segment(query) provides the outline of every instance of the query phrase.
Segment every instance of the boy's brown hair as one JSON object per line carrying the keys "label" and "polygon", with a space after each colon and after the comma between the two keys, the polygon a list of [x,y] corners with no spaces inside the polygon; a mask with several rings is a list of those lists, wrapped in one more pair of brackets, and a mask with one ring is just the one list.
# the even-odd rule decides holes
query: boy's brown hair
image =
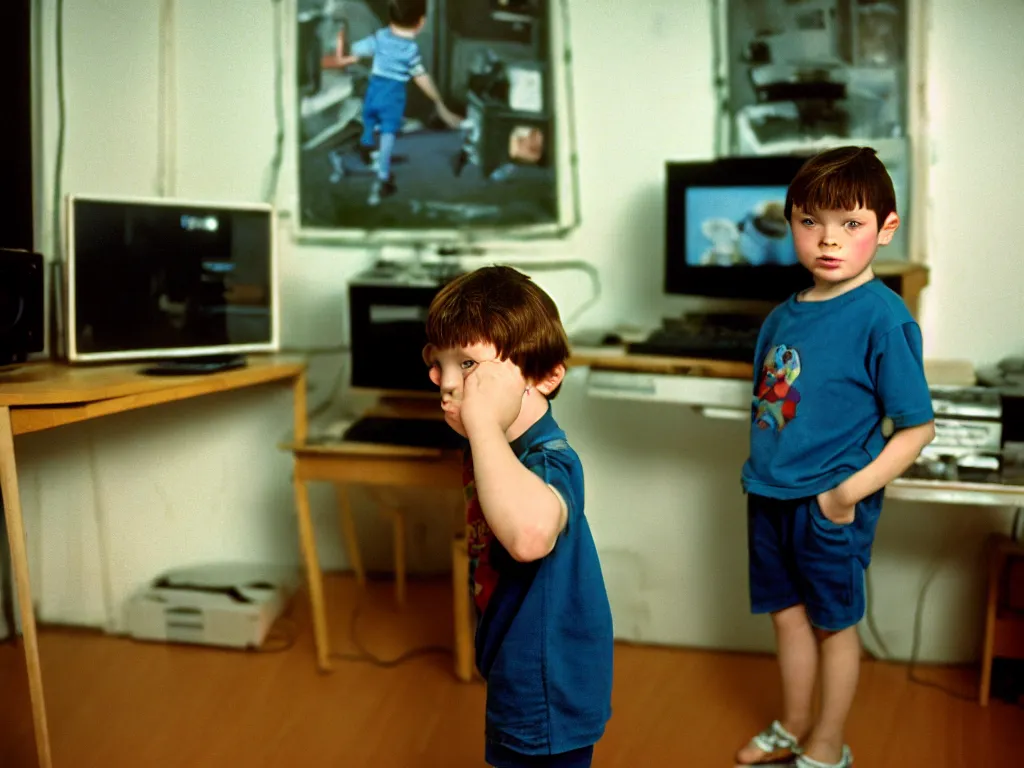
{"label": "boy's brown hair", "polygon": [[[434,298],[429,308],[426,324],[427,344],[438,349],[448,349],[482,343],[493,343],[500,359],[509,359],[519,367],[525,377],[536,382],[544,379],[569,358],[569,343],[554,301],[526,275],[510,267],[489,266],[461,275],[445,285]],[[547,398],[552,400],[558,391],[557,387]]]}
{"label": "boy's brown hair", "polygon": [[389,22],[403,28],[415,28],[427,14],[427,0],[388,0]]}
{"label": "boy's brown hair", "polygon": [[805,211],[816,210],[851,210],[860,207],[874,211],[877,218],[877,226],[881,228],[889,214],[896,211],[896,200],[892,181],[882,162],[878,158],[875,150],[868,147],[842,147],[821,152],[809,159],[799,170],[789,186],[785,203],[785,218],[790,222],[794,204]]}

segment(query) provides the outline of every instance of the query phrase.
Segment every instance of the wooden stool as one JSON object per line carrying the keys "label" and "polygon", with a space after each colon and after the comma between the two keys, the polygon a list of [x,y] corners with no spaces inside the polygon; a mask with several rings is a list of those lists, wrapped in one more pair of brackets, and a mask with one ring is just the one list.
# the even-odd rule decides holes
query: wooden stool
{"label": "wooden stool", "polygon": [[470,599],[469,576],[469,561],[466,537],[460,536],[455,538],[452,544],[452,573],[453,587],[454,643],[455,674],[460,681],[467,682],[472,681],[475,658],[474,629],[475,623],[474,608]]}
{"label": "wooden stool", "polygon": [[[330,650],[322,579],[310,509],[307,482],[321,481],[334,483],[338,494],[340,521],[350,559],[360,585],[365,584],[365,576],[346,486],[356,484],[377,488],[375,493],[384,488],[411,487],[459,489],[462,484],[462,452],[376,444],[340,442],[333,444],[317,445],[299,444],[283,446],[293,453],[294,463],[293,479],[301,549],[310,597],[318,666],[322,671],[330,670]],[[395,541],[396,579],[396,597],[401,605],[405,599],[405,519],[401,511],[385,502],[381,511],[393,520]]]}
{"label": "wooden stool", "polygon": [[1001,603],[1009,598],[1002,588],[1005,580],[1008,593],[1009,584],[1008,573],[1012,561],[1024,558],[1024,543],[1016,542],[1006,536],[996,535],[989,540],[988,563],[989,567],[987,611],[979,696],[979,704],[984,707],[988,705],[991,687],[992,666],[994,657],[1024,659],[1024,616],[1014,616],[1003,610]]}

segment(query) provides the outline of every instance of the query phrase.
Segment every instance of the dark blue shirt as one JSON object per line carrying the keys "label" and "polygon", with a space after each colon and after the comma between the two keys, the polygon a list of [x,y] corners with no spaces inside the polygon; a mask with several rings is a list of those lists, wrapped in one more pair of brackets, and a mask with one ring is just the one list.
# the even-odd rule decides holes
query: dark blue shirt
{"label": "dark blue shirt", "polygon": [[882,424],[887,417],[897,430],[926,423],[933,419],[932,403],[924,373],[921,332],[901,297],[876,279],[835,298],[818,302],[799,301],[796,295],[775,309],[764,322],[757,343],[749,457],[741,472],[746,492],[779,499],[805,498],[829,490],[877,458],[887,441]]}
{"label": "dark blue shirt", "polygon": [[538,561],[523,564],[514,560],[489,530],[476,498],[470,454],[467,450],[466,495],[472,589],[479,616],[476,638],[476,664],[487,683],[486,738],[521,754],[557,754],[597,743],[610,716],[613,655],[612,616],[595,544],[584,513],[584,482],[581,462],[549,411],[510,446],[522,463],[561,495],[568,509],[567,523],[552,552]]}

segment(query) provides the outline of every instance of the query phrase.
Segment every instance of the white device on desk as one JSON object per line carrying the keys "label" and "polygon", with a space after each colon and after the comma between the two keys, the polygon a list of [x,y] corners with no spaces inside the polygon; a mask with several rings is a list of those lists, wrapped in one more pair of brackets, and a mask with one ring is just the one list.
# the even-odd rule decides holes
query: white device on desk
{"label": "white device on desk", "polygon": [[693,406],[705,411],[705,415],[732,418],[749,418],[752,384],[750,380],[717,378],[669,374],[653,374],[638,372],[591,369],[587,375],[587,394],[592,397],[608,399],[635,400]]}
{"label": "white device on desk", "polygon": [[293,568],[258,565],[234,564],[215,564],[174,570],[161,575],[129,600],[127,612],[129,634],[135,639],[244,648],[261,646],[274,622],[281,614],[299,585],[298,572]]}

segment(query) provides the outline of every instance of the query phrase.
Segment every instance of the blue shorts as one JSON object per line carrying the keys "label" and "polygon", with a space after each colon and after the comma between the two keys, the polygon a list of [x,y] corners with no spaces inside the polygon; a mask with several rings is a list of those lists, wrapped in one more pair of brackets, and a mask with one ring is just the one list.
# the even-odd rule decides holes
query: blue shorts
{"label": "blue shorts", "polygon": [[835,524],[823,515],[815,497],[790,500],[778,500],[750,494],[748,498],[748,536],[751,609],[753,613],[773,613],[802,603],[812,625],[825,631],[839,631],[857,624],[864,616],[866,605],[864,575],[869,564],[875,532],[885,491],[878,491],[858,504],[854,521],[848,524]]}
{"label": "blue shorts", "polygon": [[591,768],[594,750],[593,745],[554,755],[526,755],[515,752],[496,742],[488,739],[486,743],[486,750],[485,759],[488,765],[498,768]]}
{"label": "blue shorts", "polygon": [[[407,83],[384,77],[372,76],[365,95],[363,107],[363,121],[364,125],[363,144],[371,145],[374,128],[379,128],[382,134],[397,134],[401,129],[405,111]],[[370,141],[365,140],[367,136],[371,137]]]}

